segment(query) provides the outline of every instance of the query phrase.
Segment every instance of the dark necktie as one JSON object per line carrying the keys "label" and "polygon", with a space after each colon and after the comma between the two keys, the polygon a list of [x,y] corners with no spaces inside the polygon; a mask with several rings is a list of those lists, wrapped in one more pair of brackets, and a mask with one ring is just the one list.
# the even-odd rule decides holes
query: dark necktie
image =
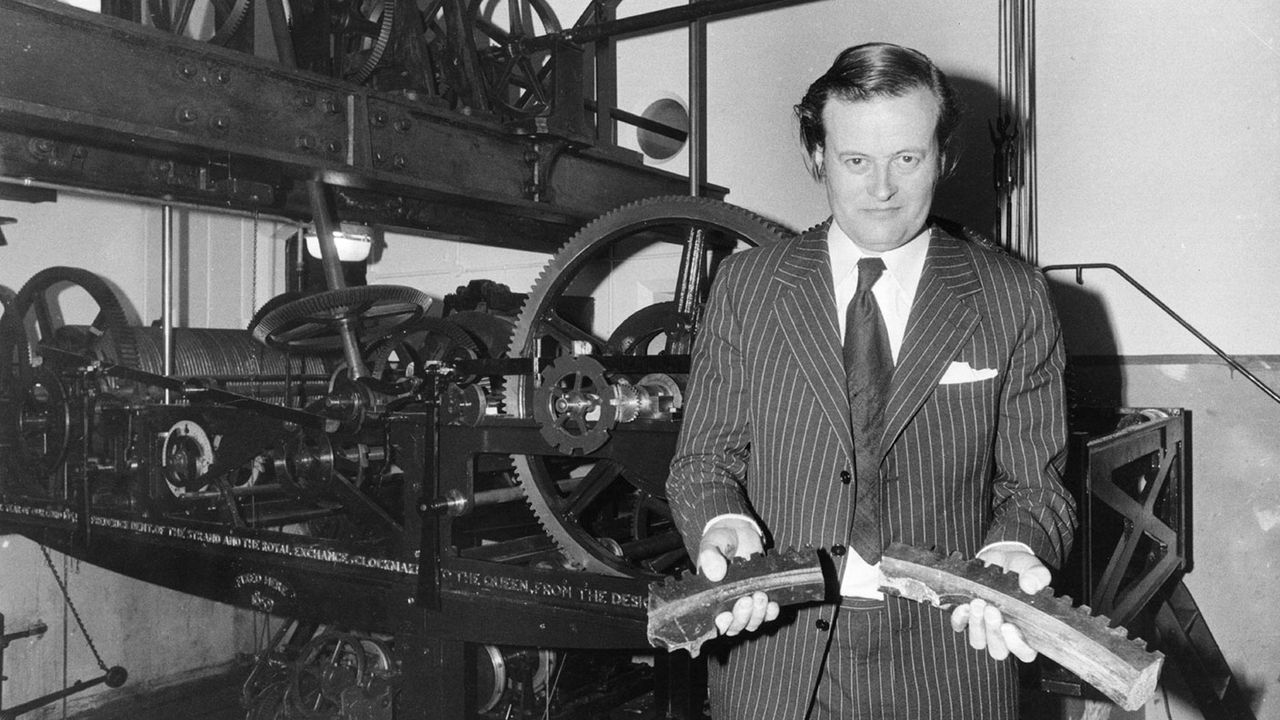
{"label": "dark necktie", "polygon": [[857,289],[847,308],[843,355],[847,378],[846,387],[850,403],[855,455],[856,494],[851,540],[855,550],[870,564],[878,562],[882,548],[880,529],[880,480],[879,476],[880,442],[883,429],[883,415],[893,370],[893,362],[886,326],[871,288],[885,269],[884,261],[877,257],[859,259]]}

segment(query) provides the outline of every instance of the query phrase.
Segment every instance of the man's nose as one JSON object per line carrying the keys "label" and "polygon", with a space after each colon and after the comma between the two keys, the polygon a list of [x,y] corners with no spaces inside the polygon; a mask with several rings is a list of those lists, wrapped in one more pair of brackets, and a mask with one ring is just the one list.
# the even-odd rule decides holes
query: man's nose
{"label": "man's nose", "polygon": [[868,188],[868,193],[877,200],[882,201],[886,201],[892,198],[897,190],[896,183],[889,166],[883,166],[875,169]]}

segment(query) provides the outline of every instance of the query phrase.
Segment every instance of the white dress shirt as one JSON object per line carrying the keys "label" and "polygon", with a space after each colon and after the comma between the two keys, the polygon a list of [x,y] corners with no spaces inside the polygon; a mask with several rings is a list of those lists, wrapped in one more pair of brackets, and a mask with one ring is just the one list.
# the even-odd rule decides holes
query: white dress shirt
{"label": "white dress shirt", "polygon": [[[857,263],[863,257],[881,257],[886,269],[871,288],[885,323],[893,359],[897,363],[912,305],[923,270],[929,244],[930,231],[927,227],[913,239],[900,247],[880,254],[868,252],[857,246],[833,220],[827,238],[840,334],[844,338],[847,306],[856,292],[858,276]],[[878,564],[870,565],[850,547],[841,584],[841,595],[879,599],[883,597],[879,590],[882,579]]]}

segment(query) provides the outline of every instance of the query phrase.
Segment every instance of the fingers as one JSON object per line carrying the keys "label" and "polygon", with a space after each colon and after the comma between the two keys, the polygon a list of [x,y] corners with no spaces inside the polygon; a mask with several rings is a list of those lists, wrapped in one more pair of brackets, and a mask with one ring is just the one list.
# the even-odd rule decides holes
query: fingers
{"label": "fingers", "polygon": [[698,560],[698,567],[708,579],[714,582],[718,582],[724,578],[728,568],[728,559],[734,557],[738,549],[738,537],[736,533],[728,529],[712,529],[705,534],[700,542]]}
{"label": "fingers", "polygon": [[1034,594],[1049,586],[1052,579],[1050,570],[1033,554],[1018,550],[1010,551],[995,551],[979,556],[984,562],[1001,567],[1007,571],[1016,573],[1019,578],[1019,586],[1022,591],[1029,594]]}
{"label": "fingers", "polygon": [[730,634],[729,630],[734,618],[733,612],[721,612],[716,616],[715,621],[716,626],[720,634],[725,635]]}
{"label": "fingers", "polygon": [[698,560],[698,567],[708,579],[717,583],[725,577],[728,567],[728,561],[724,554],[718,549],[714,547],[707,547],[705,542],[700,550]]}
{"label": "fingers", "polygon": [[952,612],[950,621],[952,629],[957,632],[967,631],[969,645],[976,650],[985,650],[995,660],[1006,660],[1011,654],[1024,662],[1030,662],[1036,659],[1038,652],[1027,644],[1021,632],[1015,625],[1004,621],[1003,615],[999,609],[981,599],[975,599],[968,603],[957,606]]}
{"label": "fingers", "polygon": [[731,611],[719,613],[715,620],[717,628],[723,635],[734,636],[744,631],[753,632],[763,623],[777,618],[780,609],[777,603],[769,601],[767,595],[762,592],[756,592],[740,598],[734,603]]}
{"label": "fingers", "polygon": [[1002,630],[1003,620],[1002,614],[998,608],[988,604],[984,609],[982,620],[988,653],[994,659],[998,661],[1004,660],[1008,657],[1009,653]]}
{"label": "fingers", "polygon": [[[728,520],[711,525],[705,533],[699,545],[698,567],[707,579],[713,582],[720,582],[726,576],[731,558],[745,558],[763,551],[762,542],[754,526],[747,522]],[[757,592],[737,599],[730,610],[716,614],[715,625],[721,634],[732,636],[744,631],[751,632],[759,628],[761,624],[775,619],[779,616],[780,608],[777,602],[770,601],[764,592]]]}
{"label": "fingers", "polygon": [[1032,556],[1035,566],[1019,571],[1019,586],[1022,591],[1029,594],[1034,594],[1049,586],[1051,581],[1051,571]]}
{"label": "fingers", "polygon": [[970,646],[976,650],[984,650],[987,646],[985,619],[986,603],[980,599],[974,599],[970,604],[970,610],[968,619],[969,641]]}
{"label": "fingers", "polygon": [[1025,593],[1033,594],[1050,585],[1051,579],[1051,571],[1034,555],[1022,552],[1007,553],[1007,560],[1002,564],[1007,570],[1018,574],[1020,589]]}
{"label": "fingers", "polygon": [[728,558],[745,558],[763,551],[761,539],[752,526],[745,522],[725,521],[710,527],[699,542],[698,567],[710,581],[718,582],[724,578],[728,567]]}
{"label": "fingers", "polygon": [[1037,651],[1026,644],[1021,632],[1016,626],[1010,623],[1005,623],[1001,628],[1001,633],[1006,645],[1011,653],[1020,660],[1028,663],[1034,661],[1038,655]]}
{"label": "fingers", "polygon": [[780,613],[780,607],[779,603],[772,601],[768,601],[766,608],[766,614],[763,622],[771,622],[777,619]]}

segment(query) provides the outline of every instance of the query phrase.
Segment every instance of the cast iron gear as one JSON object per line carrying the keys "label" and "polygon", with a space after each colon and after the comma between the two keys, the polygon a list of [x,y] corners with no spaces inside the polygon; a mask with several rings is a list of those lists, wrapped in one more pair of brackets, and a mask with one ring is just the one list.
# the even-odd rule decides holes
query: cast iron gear
{"label": "cast iron gear", "polygon": [[[626,205],[591,222],[568,241],[541,272],[515,325],[510,354],[550,362],[580,354],[686,354],[696,331],[711,279],[720,261],[738,249],[780,241],[787,235],[779,226],[741,208],[714,199],[687,197],[658,197]],[[662,492],[667,463],[655,453],[639,450],[610,458],[527,455],[515,457],[519,484],[541,525],[575,567],[607,575],[652,577],[688,564],[667,510]],[[559,306],[558,301],[570,291],[584,270],[622,244],[646,243],[679,248],[679,270],[672,301],[663,300],[634,313],[607,339],[572,319]],[[513,415],[542,419],[541,400],[554,400],[557,394],[538,385],[539,375],[509,377],[507,392],[508,410]],[[639,378],[608,378],[612,382],[640,382]]]}

